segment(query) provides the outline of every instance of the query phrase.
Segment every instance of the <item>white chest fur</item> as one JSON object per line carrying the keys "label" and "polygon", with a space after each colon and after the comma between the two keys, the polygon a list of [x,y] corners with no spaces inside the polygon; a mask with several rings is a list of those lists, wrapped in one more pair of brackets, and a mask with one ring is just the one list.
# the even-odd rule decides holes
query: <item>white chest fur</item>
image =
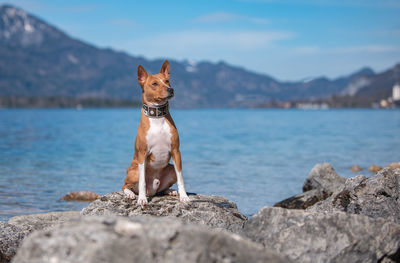
{"label": "white chest fur", "polygon": [[153,161],[148,164],[155,169],[159,169],[164,167],[168,164],[170,156],[171,148],[171,136],[170,127],[165,118],[149,118],[150,123],[150,127],[147,133],[146,137],[149,155],[151,153],[154,157]]}

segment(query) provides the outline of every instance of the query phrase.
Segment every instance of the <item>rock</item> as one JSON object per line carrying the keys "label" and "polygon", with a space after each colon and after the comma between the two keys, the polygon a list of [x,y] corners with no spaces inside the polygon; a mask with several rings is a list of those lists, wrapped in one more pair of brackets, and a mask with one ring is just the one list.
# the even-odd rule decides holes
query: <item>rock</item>
{"label": "rock", "polygon": [[15,226],[11,224],[0,222],[0,263],[5,263],[9,262],[15,254],[25,236],[31,232],[26,229],[21,227]]}
{"label": "rock", "polygon": [[79,211],[68,211],[64,212],[54,212],[38,214],[27,215],[19,216],[12,217],[8,222],[10,224],[24,228],[30,231],[44,229],[52,227],[59,224],[65,223],[74,218],[79,217],[80,213]]}
{"label": "rock", "polygon": [[369,168],[369,172],[374,173],[376,173],[380,171],[381,169],[382,171],[382,167],[375,165],[371,165]]}
{"label": "rock", "polygon": [[328,163],[320,163],[315,166],[311,171],[308,176],[303,186],[303,193],[294,196],[279,202],[274,205],[274,207],[280,207],[290,209],[305,209],[313,205],[318,202],[327,198],[344,183],[346,179],[342,177],[337,174],[332,166]]}
{"label": "rock", "polygon": [[137,200],[130,200],[126,198],[122,191],[108,194],[93,202],[86,208],[81,211],[81,215],[116,215],[132,217],[140,215],[168,216],[180,218],[186,222],[190,222],[204,224],[210,227],[226,229],[235,232],[240,232],[247,218],[238,211],[236,204],[222,197],[216,196],[194,195],[190,195],[191,203],[184,203],[180,202],[178,197],[172,196],[155,196],[149,200],[149,205],[142,207],[137,204]]}
{"label": "rock", "polygon": [[360,166],[356,165],[355,165],[351,167],[351,170],[355,173],[359,172],[363,170]]}
{"label": "rock", "polygon": [[7,223],[1,222],[0,225],[0,263],[9,262],[16,252],[23,239],[35,230],[48,229],[52,227],[66,222],[74,218],[79,217],[79,211],[70,211],[66,212],[54,212],[42,214],[37,214],[20,216],[12,217]]}
{"label": "rock", "polygon": [[63,197],[62,196],[61,200],[70,201],[76,201],[87,202],[91,202],[101,197],[97,194],[89,191],[81,191],[79,192],[73,192],[69,193]]}
{"label": "rock", "polygon": [[267,248],[276,250],[280,255],[285,255],[296,262],[400,262],[400,226],[383,219],[375,219],[359,215],[348,214],[341,212],[322,213],[318,212],[307,212],[303,210],[291,210],[280,208],[265,207],[258,213],[249,219],[245,226],[243,233],[254,241],[261,243]]}
{"label": "rock", "polygon": [[325,192],[319,189],[312,189],[314,190],[307,191],[294,196],[274,204],[274,207],[280,207],[290,209],[306,209],[306,208],[311,206],[318,202],[327,198],[328,194]]}
{"label": "rock", "polygon": [[227,231],[211,229],[201,225],[186,224],[175,218],[157,218],[150,216],[144,217],[126,218],[111,216],[105,217],[83,217],[73,222],[47,230],[35,232],[24,241],[13,261],[18,263],[77,262],[93,263],[104,262],[122,263],[131,262],[239,262],[288,262],[287,259],[245,238]]}
{"label": "rock", "polygon": [[329,163],[320,163],[315,165],[308,176],[303,186],[303,192],[315,189],[319,189],[323,191],[328,195],[330,195],[341,186],[342,186],[346,179],[346,178],[339,176],[334,169]]}
{"label": "rock", "polygon": [[308,211],[343,211],[348,213],[365,215],[370,217],[377,218],[381,217],[394,222],[400,224],[400,169],[395,169],[385,168],[373,176],[369,178],[361,175],[347,179],[344,186],[327,199],[307,208]]}
{"label": "rock", "polygon": [[389,164],[385,167],[389,167],[393,169],[400,169],[400,162],[395,162],[390,164]]}

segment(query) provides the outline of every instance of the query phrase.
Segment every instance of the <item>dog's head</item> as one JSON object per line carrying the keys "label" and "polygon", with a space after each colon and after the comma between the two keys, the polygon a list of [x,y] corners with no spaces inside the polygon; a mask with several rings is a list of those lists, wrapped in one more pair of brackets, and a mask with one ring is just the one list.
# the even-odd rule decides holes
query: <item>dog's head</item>
{"label": "dog's head", "polygon": [[168,61],[169,60],[165,60],[161,68],[160,73],[152,75],[149,75],[143,67],[139,64],[138,71],[138,81],[143,91],[143,102],[147,104],[160,105],[164,104],[170,99],[174,96],[174,90],[171,88],[169,80],[170,76],[170,65]]}

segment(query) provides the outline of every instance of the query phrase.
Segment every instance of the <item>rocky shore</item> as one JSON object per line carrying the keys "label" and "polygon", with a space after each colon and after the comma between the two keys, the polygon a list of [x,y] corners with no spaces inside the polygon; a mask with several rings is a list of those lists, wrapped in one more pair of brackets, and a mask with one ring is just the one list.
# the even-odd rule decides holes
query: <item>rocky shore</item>
{"label": "rocky shore", "polygon": [[256,214],[248,218],[241,214],[234,203],[221,196],[190,195],[192,202],[187,204],[180,203],[177,197],[167,196],[156,196],[151,199],[148,206],[143,207],[137,206],[135,200],[126,199],[122,192],[109,193],[94,201],[81,211],[61,212],[13,217],[7,222],[0,222],[0,263],[7,262],[220,262],[400,262],[400,169],[388,167],[381,170],[369,178],[360,175],[347,179],[338,175],[330,164],[318,164],[312,169],[303,186],[303,192],[280,202],[271,207],[264,207]]}

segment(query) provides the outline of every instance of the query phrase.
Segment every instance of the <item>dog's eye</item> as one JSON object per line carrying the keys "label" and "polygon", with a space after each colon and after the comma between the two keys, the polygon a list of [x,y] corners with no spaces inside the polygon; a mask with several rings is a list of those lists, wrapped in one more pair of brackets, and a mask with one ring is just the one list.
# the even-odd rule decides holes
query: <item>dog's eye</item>
{"label": "dog's eye", "polygon": [[166,80],[166,84],[169,84],[170,83],[169,80]]}
{"label": "dog's eye", "polygon": [[152,83],[152,87],[153,85],[154,87],[158,85],[158,84],[159,83],[156,82]]}

